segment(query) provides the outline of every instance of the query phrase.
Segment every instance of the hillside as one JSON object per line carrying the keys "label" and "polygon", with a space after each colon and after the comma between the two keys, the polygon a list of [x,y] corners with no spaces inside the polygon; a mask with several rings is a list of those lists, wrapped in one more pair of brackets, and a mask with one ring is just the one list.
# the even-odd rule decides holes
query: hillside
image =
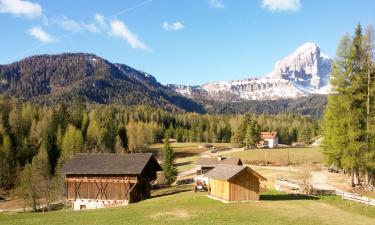
{"label": "hillside", "polygon": [[4,224],[51,224],[120,224],[187,224],[191,225],[216,224],[278,224],[282,225],[291,224],[340,224],[344,225],[363,224],[375,224],[374,209],[359,203],[355,203],[341,200],[340,196],[307,197],[276,192],[266,192],[261,195],[261,201],[257,202],[237,203],[225,204],[219,201],[208,198],[205,193],[194,193],[191,186],[180,186],[155,191],[151,199],[139,202],[125,207],[75,212],[68,210],[44,213],[0,214],[0,221]]}
{"label": "hillside", "polygon": [[148,74],[134,69],[128,66],[121,64],[113,64],[93,54],[73,53],[66,53],[58,55],[42,55],[29,57],[20,61],[7,65],[0,66],[0,94],[3,94],[16,97],[20,99],[49,105],[59,102],[69,102],[76,96],[83,96],[89,102],[103,104],[115,104],[136,105],[143,104],[163,108],[169,110],[180,109],[188,111],[203,112],[202,106],[191,100],[178,94],[157,82],[155,78]]}
{"label": "hillside", "polygon": [[[155,77],[144,72],[132,68],[124,64],[112,63],[93,54],[75,53],[64,53],[66,54],[32,56],[8,65],[0,65],[0,94],[12,96],[25,101],[30,101],[35,103],[51,105],[62,102],[69,103],[77,96],[83,96],[88,103],[131,105],[148,105],[168,110],[168,111],[179,110],[202,113],[243,113],[247,112],[261,114],[297,113],[303,115],[308,115],[314,118],[320,118],[326,103],[325,95],[314,95],[302,96],[296,99],[229,101],[221,101],[204,98],[201,92],[192,92],[195,96],[190,96],[180,91],[175,92],[173,86],[165,86],[159,83]],[[222,99],[237,99],[230,93],[223,93]]]}
{"label": "hillside", "polygon": [[248,113],[265,114],[295,113],[312,117],[312,118],[317,119],[322,118],[325,107],[327,103],[326,95],[311,95],[306,97],[301,97],[294,99],[266,100],[265,101],[253,100],[234,102],[207,101],[204,101],[208,112],[220,114],[227,114],[231,113],[240,114],[248,112]]}

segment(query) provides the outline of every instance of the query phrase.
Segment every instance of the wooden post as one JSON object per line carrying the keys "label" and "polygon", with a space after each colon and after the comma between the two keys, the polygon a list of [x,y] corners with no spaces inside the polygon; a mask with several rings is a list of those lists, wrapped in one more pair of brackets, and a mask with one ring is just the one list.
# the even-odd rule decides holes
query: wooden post
{"label": "wooden post", "polygon": [[265,166],[267,167],[268,166],[267,159],[267,150],[266,149],[264,150],[265,154]]}

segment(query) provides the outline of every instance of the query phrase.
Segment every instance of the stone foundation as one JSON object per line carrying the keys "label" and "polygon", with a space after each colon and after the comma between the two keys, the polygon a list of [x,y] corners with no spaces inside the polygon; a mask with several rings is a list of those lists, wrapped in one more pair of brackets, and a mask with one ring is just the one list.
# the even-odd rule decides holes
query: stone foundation
{"label": "stone foundation", "polygon": [[96,209],[103,208],[116,207],[121,206],[125,206],[129,204],[128,200],[94,200],[82,199],[78,199],[74,201],[72,201],[74,210]]}

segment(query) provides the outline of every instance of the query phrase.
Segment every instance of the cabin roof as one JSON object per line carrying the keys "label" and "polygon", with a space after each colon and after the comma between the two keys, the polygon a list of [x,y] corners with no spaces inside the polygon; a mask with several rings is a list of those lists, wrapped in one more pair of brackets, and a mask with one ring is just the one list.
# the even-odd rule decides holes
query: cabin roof
{"label": "cabin roof", "polygon": [[250,168],[250,167],[245,166],[233,165],[220,165],[216,167],[208,172],[205,176],[210,177],[208,178],[219,180],[228,181],[234,177],[238,174],[245,170],[247,170],[255,176],[261,180],[267,180],[263,176],[258,173]]}
{"label": "cabin roof", "polygon": [[92,175],[137,175],[141,174],[143,170],[147,164],[152,163],[156,171],[161,171],[162,169],[152,153],[135,153],[133,154],[77,154],[71,159],[65,163],[62,169],[62,174],[66,174],[73,175],[71,174]]}
{"label": "cabin roof", "polygon": [[277,137],[277,132],[275,131],[271,132],[261,132],[261,139],[272,139]]}
{"label": "cabin roof", "polygon": [[197,161],[196,165],[203,166],[215,167],[217,165],[242,165],[242,162],[240,158],[222,158],[220,161],[218,158],[208,157],[200,157]]}

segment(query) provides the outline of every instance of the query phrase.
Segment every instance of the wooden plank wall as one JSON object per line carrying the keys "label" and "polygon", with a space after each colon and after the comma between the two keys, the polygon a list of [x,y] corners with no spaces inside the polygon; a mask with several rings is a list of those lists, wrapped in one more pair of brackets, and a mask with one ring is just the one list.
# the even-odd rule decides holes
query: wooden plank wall
{"label": "wooden plank wall", "polygon": [[259,179],[247,171],[245,170],[230,180],[230,201],[244,201],[255,200],[259,200]]}
{"label": "wooden plank wall", "polygon": [[[83,199],[114,200],[128,200],[129,196],[126,195],[133,184],[116,182],[117,183],[109,182],[101,182],[103,183],[98,182],[94,183],[95,182],[73,181],[67,181],[67,200]],[[76,189],[79,186],[78,192],[76,194]],[[102,192],[99,192],[101,188]]]}
{"label": "wooden plank wall", "polygon": [[220,180],[210,179],[210,195],[220,198],[224,200],[230,200],[229,197],[229,192],[230,187],[229,182]]}

